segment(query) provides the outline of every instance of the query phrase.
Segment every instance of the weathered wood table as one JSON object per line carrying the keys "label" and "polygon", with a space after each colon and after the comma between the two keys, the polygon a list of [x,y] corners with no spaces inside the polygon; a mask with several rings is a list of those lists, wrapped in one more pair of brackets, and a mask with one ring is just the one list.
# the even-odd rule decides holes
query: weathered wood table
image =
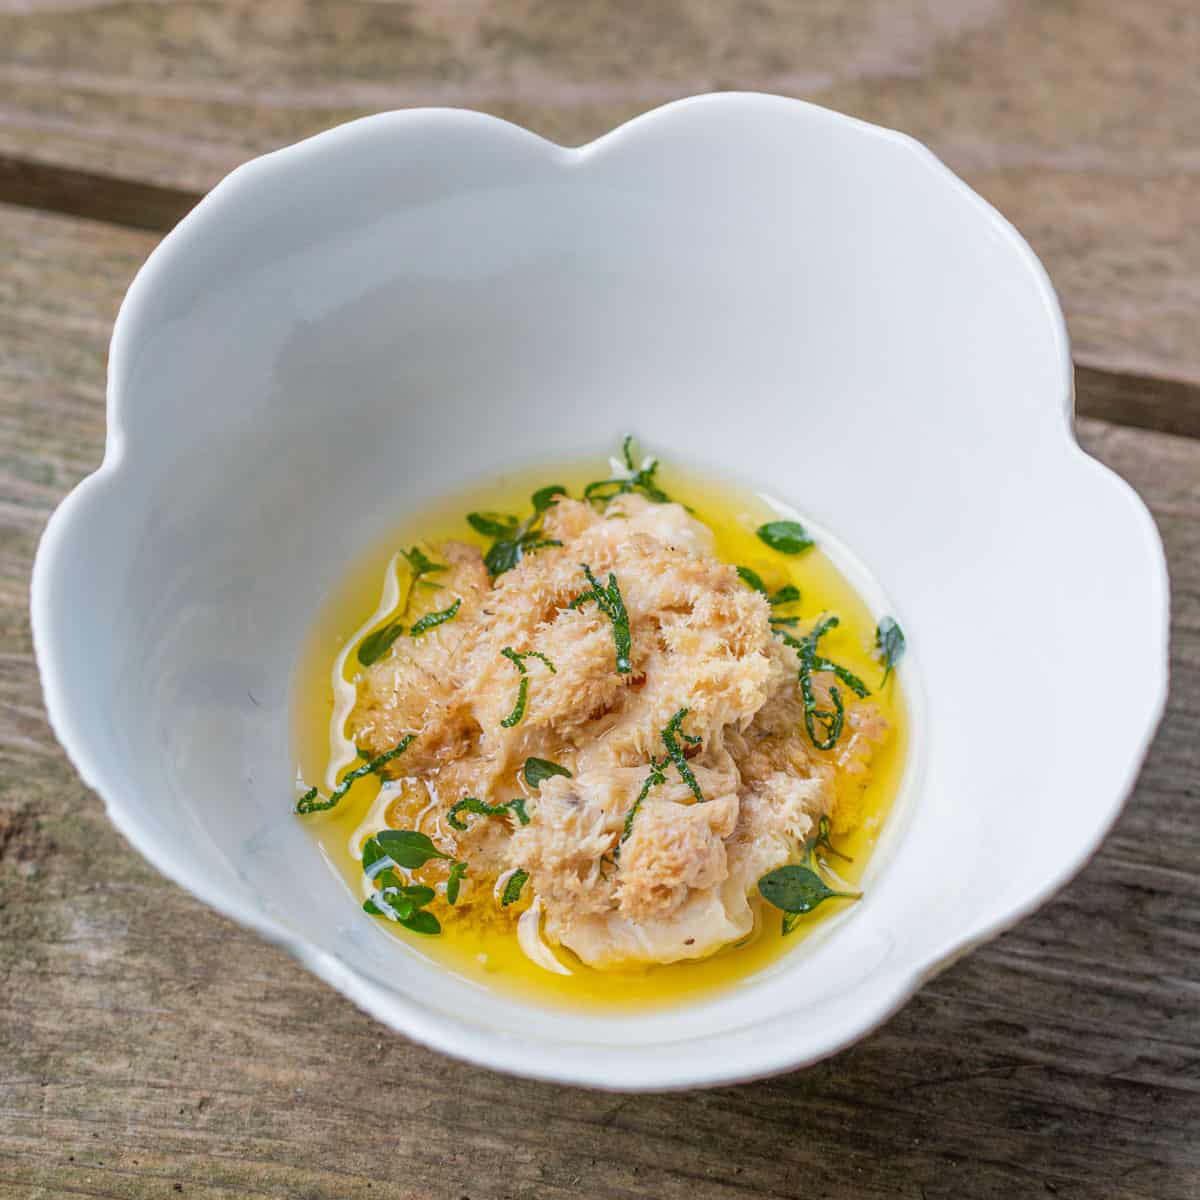
{"label": "weathered wood table", "polygon": [[[1194,0],[953,1],[916,5],[877,0],[701,5],[681,0],[255,0],[0,0],[0,1190],[0,1197],[616,1198],[1087,1197],[1170,1200],[1200,1197],[1200,128],[1200,9]],[[1042,255],[1063,296],[1079,365],[1079,434],[1086,448],[1128,478],[1153,507],[1170,556],[1174,597],[1173,694],[1167,717],[1128,809],[1093,864],[1041,913],[939,977],[883,1029],[830,1062],[767,1083],[682,1096],[622,1097],[514,1081],[449,1061],[386,1032],[275,949],[219,918],[150,869],[118,836],[58,750],[44,717],[29,641],[26,586],[35,543],[51,507],[102,456],[105,347],[120,295],[159,235],[226,171],[245,158],[364,111],[426,103],[478,106],[575,143],[669,97],[730,86],[797,94],[917,134],[1017,223]],[[1120,635],[1105,654],[1120,704]]]}

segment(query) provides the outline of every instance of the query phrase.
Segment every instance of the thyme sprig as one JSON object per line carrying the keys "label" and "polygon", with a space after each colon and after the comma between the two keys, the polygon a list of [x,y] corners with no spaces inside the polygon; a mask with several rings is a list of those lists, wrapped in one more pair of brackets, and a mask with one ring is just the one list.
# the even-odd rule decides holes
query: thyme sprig
{"label": "thyme sprig", "polygon": [[[368,635],[359,646],[356,657],[362,666],[369,666],[384,656],[398,637],[404,633],[404,622],[411,607],[414,593],[418,584],[432,588],[438,588],[442,586],[426,577],[449,569],[446,565],[432,561],[415,545],[407,549],[401,549],[400,554],[404,557],[410,568],[410,580],[404,603],[394,618]],[[459,605],[457,601],[453,607],[456,614]],[[413,636],[419,636],[415,631]]]}
{"label": "thyme sprig", "polygon": [[584,500],[603,505],[618,495],[638,492],[655,503],[671,503],[671,498],[657,485],[656,474],[660,464],[658,459],[646,457],[640,466],[635,466],[633,435],[627,435],[622,442],[622,454],[627,474],[589,483],[583,491]]}
{"label": "thyme sprig", "polygon": [[[818,645],[820,638],[840,624],[836,616],[830,615],[817,622],[804,638],[798,639],[780,628],[774,630],[783,641],[797,651],[799,658],[798,676],[804,713],[805,728],[814,746],[823,751],[832,749],[843,731],[845,711],[841,693],[836,685],[830,685],[829,692],[832,709],[822,709],[817,706],[812,677],[818,673],[831,673],[861,699],[871,694],[865,684],[852,672],[818,653]],[[818,721],[824,728],[823,736],[817,732]]]}
{"label": "thyme sprig", "polygon": [[802,916],[810,912],[831,898],[860,899],[861,891],[845,891],[831,888],[822,877],[814,860],[814,851],[818,846],[846,861],[853,861],[850,857],[835,849],[830,842],[831,825],[827,816],[821,815],[816,832],[803,846],[801,863],[780,867],[764,876],[758,881],[758,891],[767,902],[783,911],[781,931],[784,936],[793,931]]}
{"label": "thyme sprig", "polygon": [[521,825],[528,825],[530,821],[523,798],[517,798],[501,804],[490,804],[475,797],[467,796],[453,804],[447,814],[447,823],[455,830],[465,832],[468,828],[467,823],[458,816],[459,813],[469,813],[482,816],[501,816],[510,812],[515,815]]}
{"label": "thyme sprig", "polygon": [[[412,870],[434,858],[450,859],[427,836],[412,829],[384,829],[362,844],[362,873],[371,881],[374,891],[362,904],[362,909],[375,917],[385,917],[418,934],[433,935],[442,933],[442,923],[424,908],[437,898],[437,893],[425,883],[406,883],[396,872],[397,867]],[[460,867],[459,879],[467,871],[467,863],[456,863],[451,861],[451,876]]]}
{"label": "thyme sprig", "polygon": [[603,584],[596,578],[588,564],[582,563],[581,568],[590,586],[589,590],[574,598],[567,607],[575,609],[593,600],[602,612],[612,622],[616,659],[617,673],[628,674],[632,672],[631,653],[631,634],[628,614],[615,573],[610,572],[607,583]]}
{"label": "thyme sprig", "polygon": [[367,775],[379,772],[382,767],[404,753],[415,739],[415,734],[406,734],[394,748],[366,761],[363,765],[348,773],[327,798],[321,798],[318,787],[312,787],[302,795],[296,803],[294,812],[304,815],[328,810],[334,808],[346,794],[357,780]]}
{"label": "thyme sprig", "polygon": [[549,658],[537,651],[517,652],[510,647],[506,647],[501,650],[501,654],[512,662],[519,672],[518,694],[513,710],[500,722],[504,728],[511,728],[522,720],[527,705],[529,676],[524,661],[529,658],[537,658],[547,667],[552,674],[556,674],[556,668]]}
{"label": "thyme sprig", "polygon": [[472,512],[467,515],[467,522],[481,535],[492,538],[494,542],[485,555],[485,565],[493,578],[513,568],[525,555],[550,546],[560,546],[562,541],[545,537],[541,528],[544,514],[567,490],[560,485],[552,484],[537,490],[531,497],[533,512],[523,520],[511,515],[494,512]]}
{"label": "thyme sprig", "polygon": [[462,879],[467,873],[467,863],[455,859],[438,848],[428,836],[418,831],[385,829],[367,839],[362,850],[362,870],[374,887],[373,894],[362,906],[367,913],[386,917],[417,933],[435,935],[441,932],[441,926],[435,915],[422,910],[437,897],[434,889],[424,884],[407,884],[396,869],[415,870],[434,858],[450,862],[446,893],[447,902],[452,905],[457,902]]}

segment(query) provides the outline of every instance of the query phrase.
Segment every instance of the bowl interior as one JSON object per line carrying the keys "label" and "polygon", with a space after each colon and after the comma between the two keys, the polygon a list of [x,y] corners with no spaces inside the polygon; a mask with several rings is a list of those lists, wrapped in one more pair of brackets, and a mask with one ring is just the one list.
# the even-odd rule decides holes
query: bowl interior
{"label": "bowl interior", "polygon": [[[1144,746],[1162,684],[1161,554],[1144,511],[1121,484],[1078,451],[1069,431],[1069,357],[1054,296],[1030,251],[990,209],[910,141],[804,105],[762,97],[728,97],[663,110],[581,151],[565,151],[505,124],[463,112],[392,114],[346,127],[235,172],[158,251],[133,288],[119,323],[111,364],[109,461],[59,514],[35,602],[50,711],[86,778],[102,790],[121,826],[160,866],[220,906],[305,952],[312,965],[392,1023],[446,1048],[512,1069],[627,1087],[733,1077],[815,1058],[876,1020],[939,958],[1020,913],[1079,865],[1113,817]],[[300,645],[339,574],[410,507],[498,467],[605,450],[629,429],[667,455],[722,471],[787,501],[844,541],[869,568],[907,632],[922,774],[864,901],[765,978],[689,1010],[619,1018],[531,1011],[430,966],[364,919],[291,811],[290,690]],[[1106,646],[1119,622],[1123,646],[1119,696]],[[682,1052],[693,1038],[707,1039],[707,1057]]]}

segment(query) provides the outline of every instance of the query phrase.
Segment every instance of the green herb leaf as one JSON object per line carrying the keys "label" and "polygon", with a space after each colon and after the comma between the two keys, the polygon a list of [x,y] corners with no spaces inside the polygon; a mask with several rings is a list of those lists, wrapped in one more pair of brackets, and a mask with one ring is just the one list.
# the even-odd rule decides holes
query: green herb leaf
{"label": "green herb leaf", "polygon": [[520,523],[516,517],[510,515],[494,512],[472,512],[467,515],[467,521],[474,529],[485,537],[498,538],[508,538],[517,532]]}
{"label": "green herb leaf", "polygon": [[525,761],[523,770],[525,781],[528,787],[537,790],[546,779],[556,775],[572,778],[571,772],[564,767],[549,760],[529,756]]}
{"label": "green herb leaf", "polygon": [[752,569],[748,567],[739,565],[735,568],[738,576],[750,587],[754,590],[767,596],[768,590],[760,575]]}
{"label": "green herb leaf", "polygon": [[379,849],[398,866],[407,869],[417,869],[432,859],[441,859],[450,860],[451,856],[441,851],[427,835],[415,830],[381,830],[375,837]]}
{"label": "green herb leaf", "polygon": [[455,861],[450,868],[446,889],[446,898],[449,905],[456,905],[459,896],[461,883],[468,870],[468,864],[463,861]]}
{"label": "green herb leaf", "polygon": [[557,498],[568,494],[566,489],[560,485],[555,484],[544,487],[534,492],[531,498],[532,505],[536,513],[543,513],[556,502]]}
{"label": "green herb leaf", "polygon": [[687,734],[681,730],[682,722],[690,712],[689,708],[682,708],[673,716],[661,735],[670,759],[674,764],[681,777],[698,802],[704,802],[705,798],[685,757],[684,752],[677,739],[681,737],[690,744],[699,744],[702,739]]}
{"label": "green herb leaf", "polygon": [[452,805],[447,815],[447,823],[459,832],[467,830],[467,824],[459,818],[458,813],[465,812],[483,816],[498,816],[512,811],[521,825],[528,825],[530,820],[524,805],[524,798],[517,798],[501,804],[489,804],[474,797],[468,796]]}
{"label": "green herb leaf", "polygon": [[413,885],[401,885],[397,887],[398,893],[408,900],[417,908],[425,907],[437,897],[433,888],[422,884]]}
{"label": "green herb leaf", "polygon": [[432,629],[451,620],[457,615],[462,603],[461,598],[457,598],[452,605],[443,610],[427,613],[421,617],[413,624],[410,636],[415,639]]}
{"label": "green herb leaf", "polygon": [[782,587],[768,599],[771,606],[781,606],[801,601],[801,591],[793,585],[787,584]]}
{"label": "green herb leaf", "polygon": [[799,521],[781,520],[764,524],[757,531],[758,537],[771,548],[788,555],[796,555],[815,544]]}
{"label": "green herb leaf", "polygon": [[518,868],[509,878],[504,888],[501,899],[501,906],[506,907],[518,901],[522,891],[529,877],[527,871]]}
{"label": "green herb leaf", "polygon": [[410,916],[399,921],[401,925],[413,932],[429,936],[441,934],[441,926],[436,916],[429,912],[421,910],[415,912]]}
{"label": "green herb leaf", "polygon": [[861,892],[844,892],[831,889],[817,873],[809,867],[794,864],[778,868],[760,879],[758,885],[759,893],[767,902],[789,914],[804,914],[812,911],[828,899],[837,898],[857,899],[861,897]]}
{"label": "green herb leaf", "polygon": [[571,607],[594,600],[600,609],[612,622],[616,657],[616,669],[618,673],[627,674],[632,672],[631,655],[631,634],[628,615],[615,573],[610,572],[607,584],[603,585],[597,580],[588,564],[580,564],[591,590],[571,603]]}
{"label": "green herb leaf", "polygon": [[521,546],[516,540],[503,539],[494,543],[485,556],[485,565],[490,575],[494,577],[504,573],[516,566],[521,557]]}
{"label": "green herb leaf", "polygon": [[415,739],[415,735],[409,734],[404,736],[396,747],[368,761],[345,776],[327,799],[321,799],[317,787],[310,788],[297,802],[295,812],[302,815],[331,809],[336,806],[350,789],[356,780],[369,774],[378,772],[383,766],[403,753]]}
{"label": "green herb leaf", "polygon": [[384,656],[398,637],[403,634],[405,628],[402,622],[395,621],[380,628],[368,635],[360,645],[357,654],[361,666],[369,666]]}
{"label": "green herb leaf", "polygon": [[884,686],[896,665],[904,654],[906,647],[905,635],[897,622],[891,616],[885,616],[878,623],[875,638],[876,653],[885,667],[880,686]]}

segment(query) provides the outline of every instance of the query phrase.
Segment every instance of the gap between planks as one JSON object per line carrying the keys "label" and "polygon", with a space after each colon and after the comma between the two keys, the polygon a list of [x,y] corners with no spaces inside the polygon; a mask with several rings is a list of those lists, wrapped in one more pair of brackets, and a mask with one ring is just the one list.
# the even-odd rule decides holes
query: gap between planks
{"label": "gap between planks", "polygon": [[[157,233],[167,233],[202,199],[202,193],[0,154],[0,203]],[[1141,375],[1076,361],[1076,414],[1101,419],[1110,423],[1200,439],[1200,382]]]}

